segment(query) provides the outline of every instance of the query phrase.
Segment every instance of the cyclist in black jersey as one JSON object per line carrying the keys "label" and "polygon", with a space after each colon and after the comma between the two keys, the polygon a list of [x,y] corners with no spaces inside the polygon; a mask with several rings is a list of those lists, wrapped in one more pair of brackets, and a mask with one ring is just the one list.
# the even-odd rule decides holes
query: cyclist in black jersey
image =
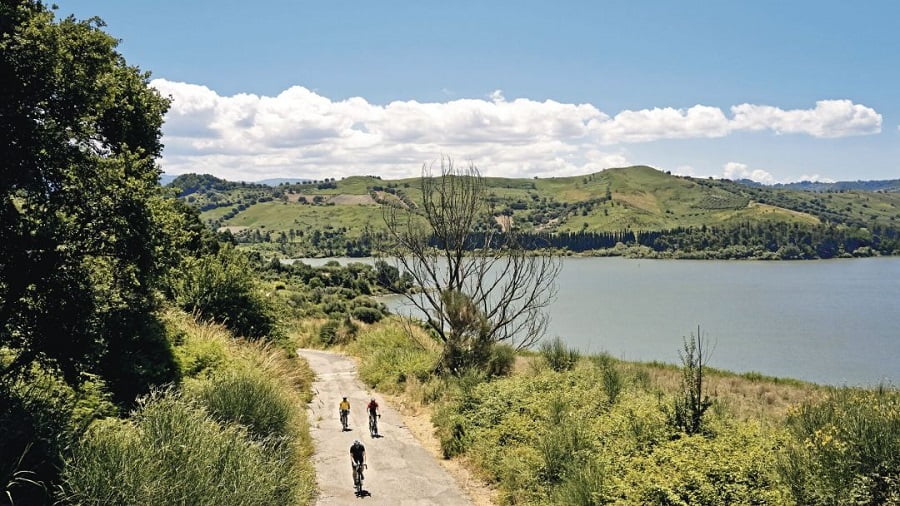
{"label": "cyclist in black jersey", "polygon": [[363,470],[366,466],[366,451],[364,445],[358,440],[354,440],[350,448],[350,453],[354,485],[357,495],[362,494]]}

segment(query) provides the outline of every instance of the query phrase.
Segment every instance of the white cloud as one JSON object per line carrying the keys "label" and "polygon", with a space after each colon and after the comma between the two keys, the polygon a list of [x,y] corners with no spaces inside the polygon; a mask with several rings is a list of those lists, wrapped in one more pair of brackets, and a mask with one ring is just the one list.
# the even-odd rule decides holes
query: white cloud
{"label": "white cloud", "polygon": [[735,130],[760,130],[769,129],[779,133],[800,133],[822,138],[830,138],[880,133],[883,118],[874,109],[858,104],[854,104],[849,100],[822,100],[817,102],[815,109],[797,110],[784,110],[770,106],[743,104],[731,107],[734,117],[733,124]]}
{"label": "white cloud", "polygon": [[688,109],[660,108],[633,111],[629,110],[623,111],[610,120],[593,122],[592,127],[605,143],[644,142],[662,139],[675,139],[709,137],[722,137],[729,133],[730,122],[719,108],[697,105]]}
{"label": "white cloud", "polygon": [[807,174],[803,174],[796,180],[800,182],[807,181],[812,182],[833,183],[837,181],[831,178],[820,176],[822,175],[816,174],[809,175]]}
{"label": "white cloud", "polygon": [[732,180],[743,179],[749,179],[761,183],[770,185],[777,182],[774,176],[770,173],[761,169],[751,169],[745,164],[737,162],[727,162],[724,166],[723,178]]}
{"label": "white cloud", "polygon": [[722,178],[734,180],[739,179],[747,179],[769,185],[780,183],[801,182],[813,182],[832,183],[836,180],[817,174],[804,174],[795,179],[788,180],[784,179],[778,179],[768,171],[760,169],[751,169],[747,164],[736,162],[728,162],[723,167],[723,171]]}
{"label": "white cloud", "polygon": [[685,109],[663,108],[623,111],[611,117],[590,104],[568,104],[551,100],[507,99],[499,89],[485,99],[458,99],[435,103],[396,101],[382,106],[358,97],[335,101],[297,85],[273,97],[244,94],[222,96],[204,86],[157,79],[150,83],[173,101],[164,126],[166,148],[162,164],[169,173],[206,172],[231,179],[250,180],[279,176],[323,178],[359,174],[378,174],[388,178],[414,175],[422,163],[438,158],[442,153],[477,163],[487,175],[521,177],[580,174],[629,164],[623,144],[658,140],[721,137],[737,130],[768,130],[828,137],[880,132],[881,116],[870,108],[843,100],[818,102],[815,109],[784,111],[775,107],[744,104],[732,108],[733,118],[728,118],[720,108],[698,105]]}

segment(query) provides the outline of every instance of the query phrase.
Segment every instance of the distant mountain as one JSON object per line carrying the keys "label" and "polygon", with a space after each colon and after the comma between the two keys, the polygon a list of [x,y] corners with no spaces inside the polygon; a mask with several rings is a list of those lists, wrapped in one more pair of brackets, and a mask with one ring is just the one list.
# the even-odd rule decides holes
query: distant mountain
{"label": "distant mountain", "polygon": [[765,185],[761,183],[747,179],[740,179],[733,181],[746,186],[813,192],[869,191],[870,192],[900,192],[900,179],[891,180],[849,181],[843,181],[830,183],[826,182],[805,181],[789,183],[782,183],[771,185]]}
{"label": "distant mountain", "polygon": [[[640,245],[659,255],[691,255],[695,258],[829,258],[839,255],[900,254],[900,191],[885,191],[891,184],[869,182],[866,186],[880,191],[800,191],[797,185],[768,186],[750,182],[674,176],[647,166],[633,166],[577,176],[542,178],[483,178],[486,201],[496,223],[515,227],[526,240],[572,251]],[[201,211],[201,219],[215,229],[228,229],[240,243],[274,243],[285,255],[363,255],[371,253],[373,238],[386,232],[383,205],[417,210],[423,204],[419,178],[385,180],[370,176],[355,176],[309,184],[268,185],[230,182],[212,176],[191,174],[178,177],[171,185],[180,189],[185,200]],[[831,188],[843,188],[837,183],[822,183]]]}

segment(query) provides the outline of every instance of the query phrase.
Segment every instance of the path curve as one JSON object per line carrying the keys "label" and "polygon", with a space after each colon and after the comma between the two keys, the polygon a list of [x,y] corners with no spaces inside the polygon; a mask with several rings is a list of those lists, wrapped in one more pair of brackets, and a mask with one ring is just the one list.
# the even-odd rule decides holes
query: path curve
{"label": "path curve", "polygon": [[[316,504],[321,506],[351,504],[382,505],[466,505],[472,504],[453,479],[421,445],[404,425],[401,416],[384,402],[381,396],[367,390],[358,378],[354,361],[344,355],[317,350],[301,349],[297,353],[307,360],[317,377],[313,385],[314,397],[308,407],[311,433],[315,448],[314,462],[318,482],[319,496]],[[365,476],[364,488],[370,495],[358,499],[353,490],[349,457],[349,448],[354,438],[362,441],[367,450],[368,469]],[[383,437],[372,439],[368,433],[368,420],[364,407],[373,396],[379,403],[382,415],[379,421],[379,431]],[[343,396],[347,396],[351,404],[349,432],[342,432],[338,416],[338,404]]]}

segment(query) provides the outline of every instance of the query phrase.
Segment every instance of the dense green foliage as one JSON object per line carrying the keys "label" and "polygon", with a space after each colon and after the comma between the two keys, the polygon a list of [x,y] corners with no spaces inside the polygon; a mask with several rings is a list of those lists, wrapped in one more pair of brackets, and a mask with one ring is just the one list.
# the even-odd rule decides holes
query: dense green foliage
{"label": "dense green foliage", "polygon": [[258,439],[263,439],[270,436],[281,437],[289,433],[289,424],[292,418],[297,416],[296,411],[299,407],[293,404],[294,399],[285,392],[261,371],[247,368],[222,371],[211,376],[208,381],[204,381],[188,390],[207,410],[212,417],[223,423],[235,423],[245,426],[252,436]]}
{"label": "dense green foliage", "polygon": [[102,380],[92,377],[82,382],[78,391],[65,383],[60,376],[33,364],[27,378],[21,376],[13,381],[0,383],[0,473],[0,481],[11,497],[21,504],[38,504],[47,498],[48,491],[42,481],[54,480],[62,463],[62,453],[76,441],[87,426],[95,417],[115,414],[116,410],[105,391]]}
{"label": "dense green foliage", "polygon": [[[900,179],[894,179],[892,180],[860,181],[843,181],[833,182],[811,181],[804,181],[789,183],[779,183],[772,185],[772,188],[824,193],[854,191],[881,192],[900,192]],[[735,182],[749,186],[756,187],[762,186],[762,184],[754,181],[744,179],[735,181]]]}
{"label": "dense green foliage", "polygon": [[[336,261],[331,261],[320,267],[313,267],[302,262],[286,264],[274,259],[264,267],[263,278],[275,284],[277,299],[281,305],[285,306],[290,314],[297,317],[328,317],[336,320],[351,315],[358,320],[370,323],[380,320],[386,312],[385,306],[371,296],[407,289],[410,284],[406,276],[391,277],[383,275],[381,269],[362,263],[350,263],[344,268]],[[388,282],[390,286],[383,285]]]}
{"label": "dense green foliage", "polygon": [[[22,504],[44,504],[58,499],[81,503],[133,503],[236,502],[233,496],[212,496],[215,484],[252,471],[260,480],[240,487],[258,503],[284,503],[287,495],[305,503],[312,482],[309,471],[301,469],[302,415],[297,413],[298,400],[284,401],[285,392],[305,385],[271,387],[275,373],[256,363],[257,377],[217,371],[214,381],[226,383],[231,395],[251,393],[266,406],[229,406],[219,388],[196,386],[197,398],[186,398],[173,386],[183,379],[234,361],[212,353],[217,348],[174,334],[161,315],[172,297],[200,317],[225,321],[243,335],[270,338],[276,329],[272,306],[258,291],[249,259],[229,248],[221,250],[194,208],[176,199],[173,191],[158,186],[161,125],[169,102],[148,85],[149,75],[127,64],[100,20],[55,19],[52,9],[35,0],[13,0],[0,3],[0,128],[6,137],[0,147],[0,478],[3,500]],[[132,417],[98,422],[94,419],[127,414],[138,398],[152,391]],[[69,495],[57,498],[61,472]],[[184,442],[176,452],[168,438]],[[259,496],[259,486],[276,492]],[[216,479],[216,463],[224,472]]]}
{"label": "dense green foliage", "polygon": [[230,247],[220,249],[216,254],[210,254],[195,258],[189,258],[184,262],[181,274],[174,283],[175,302],[183,309],[200,317],[224,324],[238,335],[251,338],[258,338],[273,335],[277,332],[276,318],[271,304],[261,292],[249,260],[239,252]]}
{"label": "dense green foliage", "polygon": [[436,344],[425,337],[418,345],[410,345],[408,331],[395,321],[391,323],[373,328],[364,334],[364,338],[353,341],[348,349],[355,355],[368,358],[360,365],[360,376],[366,384],[384,391],[394,393],[402,391],[409,381],[425,382],[431,378],[439,357]]}
{"label": "dense green foliage", "polygon": [[542,343],[540,347],[541,355],[549,367],[554,370],[559,372],[572,369],[578,361],[580,357],[580,353],[576,349],[567,347],[560,337],[556,337],[553,339]]}
{"label": "dense green foliage", "polygon": [[115,50],[116,40],[101,30],[101,21],[54,20],[53,14],[38,2],[19,0],[0,4],[0,67],[3,75],[0,129],[8,137],[0,146],[0,232],[0,345],[14,351],[15,357],[0,369],[0,379],[24,370],[35,360],[60,370],[70,382],[77,382],[82,372],[97,372],[110,357],[110,344],[133,350],[146,336],[153,341],[152,325],[142,319],[155,308],[154,290],[177,261],[183,247],[189,239],[185,216],[157,185],[159,171],[154,159],[161,153],[160,128],[168,102],[148,86],[148,76],[127,64]]}

